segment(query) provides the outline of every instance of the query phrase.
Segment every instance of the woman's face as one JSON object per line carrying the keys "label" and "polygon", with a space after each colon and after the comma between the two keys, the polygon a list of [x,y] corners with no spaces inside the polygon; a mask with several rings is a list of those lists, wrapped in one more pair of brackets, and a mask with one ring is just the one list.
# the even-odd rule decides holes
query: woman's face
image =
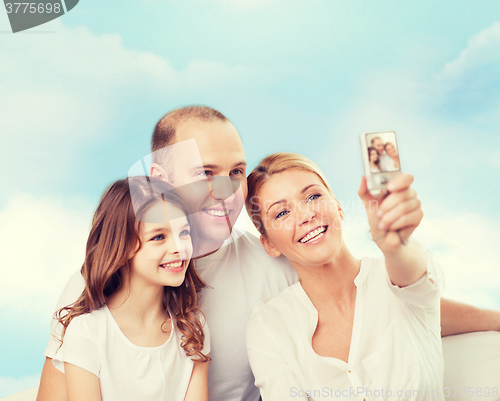
{"label": "woman's face", "polygon": [[395,146],[393,144],[389,143],[386,147],[385,149],[388,156],[392,157],[397,155],[397,152]]}
{"label": "woman's face", "polygon": [[131,279],[140,280],[150,285],[169,286],[177,287],[182,284],[193,251],[188,220],[181,209],[169,203],[156,202],[143,214],[139,228],[139,235],[141,242],[141,247],[131,259],[132,272]]}
{"label": "woman's face", "polygon": [[374,149],[370,151],[370,162],[376,162],[378,159],[378,152]]}
{"label": "woman's face", "polygon": [[331,261],[342,243],[342,235],[341,222],[343,214],[337,201],[325,187],[316,174],[298,169],[290,169],[280,173],[273,175],[262,188],[258,196],[262,220],[268,237],[263,242],[267,252],[272,256],[278,256],[283,253],[293,265],[298,264],[303,266],[320,265]]}

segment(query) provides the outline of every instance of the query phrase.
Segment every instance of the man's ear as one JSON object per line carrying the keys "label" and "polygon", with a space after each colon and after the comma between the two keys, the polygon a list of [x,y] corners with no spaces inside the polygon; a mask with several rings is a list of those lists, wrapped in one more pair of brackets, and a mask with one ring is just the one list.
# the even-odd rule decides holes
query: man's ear
{"label": "man's ear", "polygon": [[153,177],[164,180],[164,181],[168,181],[168,178],[166,173],[162,166],[156,163],[154,163],[151,165],[150,172],[150,176]]}
{"label": "man's ear", "polygon": [[266,237],[262,235],[260,237],[260,241],[261,243],[264,247],[269,256],[274,257],[278,257],[281,255],[281,251]]}

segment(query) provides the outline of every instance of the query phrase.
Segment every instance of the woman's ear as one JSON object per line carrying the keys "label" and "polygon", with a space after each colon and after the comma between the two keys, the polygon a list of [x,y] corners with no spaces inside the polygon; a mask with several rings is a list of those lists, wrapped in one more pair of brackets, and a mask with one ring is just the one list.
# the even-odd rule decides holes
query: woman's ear
{"label": "woman's ear", "polygon": [[281,255],[281,251],[266,237],[263,235],[260,236],[260,241],[263,246],[270,257],[278,257]]}
{"label": "woman's ear", "polygon": [[341,220],[344,220],[345,214],[343,210],[338,201],[339,200],[336,200],[339,214],[341,218]]}

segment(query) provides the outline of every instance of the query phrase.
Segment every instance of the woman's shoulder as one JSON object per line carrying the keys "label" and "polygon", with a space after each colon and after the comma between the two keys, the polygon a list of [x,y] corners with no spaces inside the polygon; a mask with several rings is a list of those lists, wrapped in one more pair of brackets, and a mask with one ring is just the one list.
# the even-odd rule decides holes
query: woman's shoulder
{"label": "woman's shoulder", "polygon": [[303,315],[308,313],[308,308],[307,301],[304,303],[303,295],[307,296],[304,292],[299,281],[283,290],[281,293],[276,296],[262,299],[255,306],[252,312],[251,319],[262,319],[262,320],[275,323],[282,320],[299,319]]}

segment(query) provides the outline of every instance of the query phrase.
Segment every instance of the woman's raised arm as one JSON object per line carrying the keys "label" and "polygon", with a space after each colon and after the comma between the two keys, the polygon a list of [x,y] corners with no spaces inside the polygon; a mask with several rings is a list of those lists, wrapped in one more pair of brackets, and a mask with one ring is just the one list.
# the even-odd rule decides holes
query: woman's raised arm
{"label": "woman's raised arm", "polygon": [[387,188],[391,193],[383,199],[373,197],[368,191],[365,177],[363,177],[358,193],[366,209],[371,234],[374,241],[384,254],[387,271],[392,283],[400,287],[405,287],[418,281],[426,273],[427,266],[425,250],[418,242],[413,241],[407,242],[410,236],[420,223],[423,217],[420,201],[415,190],[410,186],[413,182],[413,176],[403,173],[389,182]]}

